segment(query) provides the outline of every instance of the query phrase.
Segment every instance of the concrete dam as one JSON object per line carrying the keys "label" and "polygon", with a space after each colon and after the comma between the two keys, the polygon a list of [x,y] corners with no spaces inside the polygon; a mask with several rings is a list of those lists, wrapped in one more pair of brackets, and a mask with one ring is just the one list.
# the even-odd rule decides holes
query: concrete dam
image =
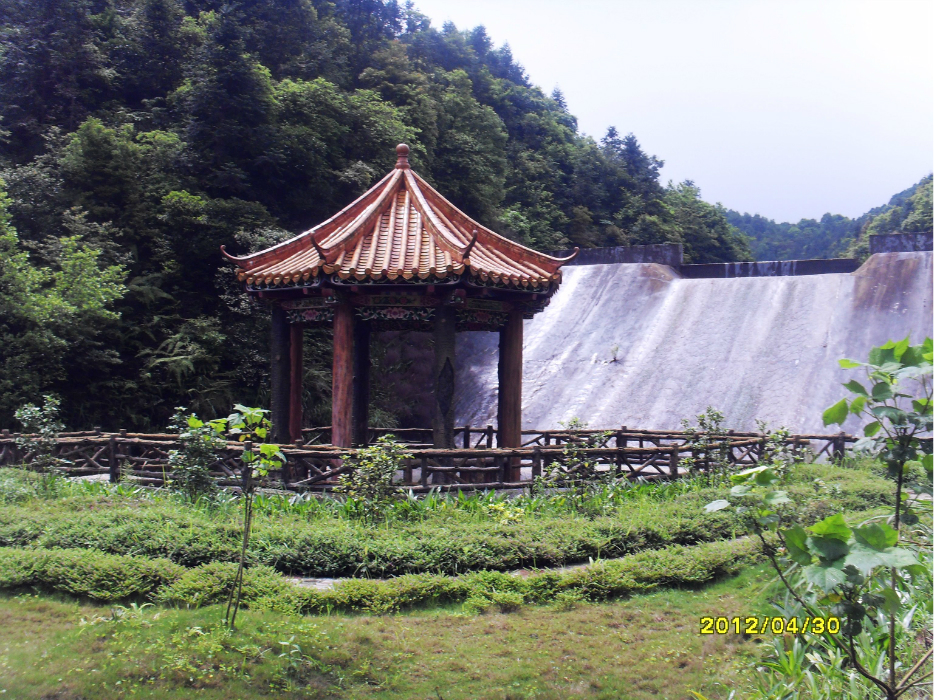
{"label": "concrete dam", "polygon": [[[791,263],[742,263],[726,266],[680,266],[655,262],[629,262],[617,253],[610,264],[592,258],[564,269],[563,283],[546,310],[524,325],[523,428],[554,429],[575,416],[595,428],[679,429],[683,418],[692,419],[709,405],[725,412],[727,429],[756,430],[756,419],[800,433],[827,433],[840,429],[823,427],[821,412],[849,393],[840,384],[865,377],[857,370],[840,370],[838,358],[865,360],[871,347],[910,335],[915,343],[932,333],[932,259],[929,234],[921,244],[904,246],[911,252],[875,252],[859,268],[854,261],[799,261]],[[497,333],[464,333],[458,334],[456,424],[495,425],[497,400]],[[851,434],[859,429],[861,421],[851,415],[844,427]],[[629,257],[653,257],[633,252]]]}

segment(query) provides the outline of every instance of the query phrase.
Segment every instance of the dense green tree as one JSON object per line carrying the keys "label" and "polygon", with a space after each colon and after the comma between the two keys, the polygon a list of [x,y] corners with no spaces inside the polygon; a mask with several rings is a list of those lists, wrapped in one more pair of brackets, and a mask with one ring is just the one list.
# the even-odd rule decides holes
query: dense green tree
{"label": "dense green tree", "polygon": [[82,242],[79,236],[63,237],[45,245],[45,257],[53,262],[47,266],[36,265],[22,245],[10,221],[7,195],[0,189],[0,422],[11,426],[14,410],[36,396],[51,393],[62,393],[73,412],[70,417],[80,419],[73,411],[85,403],[82,396],[83,388],[68,381],[71,377],[97,372],[101,366],[114,364],[120,361],[97,341],[103,327],[114,323],[118,318],[111,305],[124,294],[124,270],[118,265],[100,266],[100,251]]}
{"label": "dense green tree", "polygon": [[[225,413],[234,398],[256,406],[266,399],[268,311],[244,296],[217,250],[224,243],[235,254],[259,249],[313,226],[347,204],[392,167],[396,143],[410,143],[414,167],[474,219],[540,250],[679,241],[693,262],[746,259],[747,251],[719,208],[705,203],[692,185],[665,188],[660,182],[661,160],[644,152],[635,136],[611,129],[600,142],[582,134],[559,89],[548,95],[532,83],[507,44],[496,48],[482,26],[462,32],[450,22],[438,29],[410,3],[378,0],[0,0],[0,175],[9,183],[0,277],[11,292],[0,304],[0,331],[3,335],[9,402],[38,401],[46,390],[60,392],[69,424],[161,429],[177,405],[186,404],[207,417]],[[55,275],[80,258],[84,270],[120,271],[125,289],[112,278],[98,307],[83,307],[54,285]],[[329,366],[327,334],[307,334],[307,415],[326,419]],[[55,318],[37,316],[25,299],[63,299]],[[391,425],[390,392],[374,388],[374,415]],[[920,215],[904,207],[900,222],[916,221]]]}
{"label": "dense green tree", "polygon": [[865,258],[868,254],[868,236],[905,232],[928,232],[932,230],[931,176],[927,176],[911,187],[893,196],[887,204],[875,208],[855,219],[827,213],[819,220],[803,219],[796,223],[779,223],[759,215],[741,214],[735,211],[725,211],[730,224],[741,230],[750,240],[753,253],[757,260],[780,260],[843,257]]}
{"label": "dense green tree", "polygon": [[733,227],[727,221],[723,207],[719,205],[714,206],[700,199],[700,190],[690,180],[677,185],[669,185],[665,199],[671,210],[678,234],[684,245],[684,253],[686,262],[727,262],[739,260],[751,260],[752,256],[746,239]]}

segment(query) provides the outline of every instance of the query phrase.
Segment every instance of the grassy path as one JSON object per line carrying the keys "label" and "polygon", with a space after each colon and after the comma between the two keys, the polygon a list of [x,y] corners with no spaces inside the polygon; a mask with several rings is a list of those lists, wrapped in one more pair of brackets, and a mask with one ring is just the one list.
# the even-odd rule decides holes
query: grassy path
{"label": "grassy path", "polygon": [[455,608],[386,616],[312,616],[303,618],[245,611],[240,631],[232,635],[223,630],[219,605],[193,611],[149,608],[137,613],[131,610],[114,623],[110,607],[80,604],[48,596],[0,596],[0,698],[87,700],[131,697],[174,698],[357,698],[468,699],[663,698],[673,700],[690,697],[689,689],[701,690],[710,698],[724,698],[757,654],[757,641],[734,636],[702,637],[697,633],[699,616],[764,612],[766,573],[761,566],[698,590],[666,590],[605,604],[580,604],[567,610],[528,606],[513,614],[465,615]]}

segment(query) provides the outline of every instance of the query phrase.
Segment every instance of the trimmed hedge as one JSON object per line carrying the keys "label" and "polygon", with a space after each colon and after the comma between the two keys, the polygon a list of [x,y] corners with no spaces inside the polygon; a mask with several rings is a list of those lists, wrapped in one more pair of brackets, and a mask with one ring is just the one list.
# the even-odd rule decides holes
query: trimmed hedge
{"label": "trimmed hedge", "polygon": [[[301,588],[284,581],[268,568],[252,571],[254,578],[245,577],[243,599],[247,607],[295,613],[354,612],[381,614],[430,605],[471,601],[475,610],[490,607],[509,609],[524,603],[550,603],[571,597],[582,600],[600,601],[650,590],[661,586],[698,585],[737,571],[758,558],[759,548],[755,541],[744,540],[710,543],[690,547],[676,546],[645,552],[568,571],[539,572],[526,578],[495,571],[476,572],[457,577],[429,574],[406,575],[384,581],[361,579],[346,580],[327,592]],[[226,599],[226,589],[216,586],[211,576],[200,568],[187,571],[179,581],[161,590],[156,598],[165,605],[190,606],[221,602]]]}
{"label": "trimmed hedge", "polygon": [[3,548],[0,552],[0,588],[15,588],[33,586],[107,602],[149,595],[179,579],[186,570],[173,562],[163,559],[150,559],[132,556],[115,556],[93,551],[60,549],[25,549]]}
{"label": "trimmed hedge", "polygon": [[[454,574],[475,570],[557,566],[590,558],[614,558],[646,549],[732,538],[736,533],[733,513],[704,513],[702,498],[689,502],[636,502],[628,513],[589,520],[577,516],[530,518],[518,523],[503,524],[464,517],[440,517],[421,523],[395,523],[390,527],[370,527],[346,520],[325,519],[308,522],[293,516],[256,517],[248,554],[250,565],[268,565],[279,571],[310,576],[389,576],[428,572]],[[75,512],[59,508],[0,507],[0,546],[59,548],[89,548],[112,554],[165,558],[188,567],[217,561],[237,561],[241,536],[238,524],[175,504],[138,502]]]}
{"label": "trimmed hedge", "polygon": [[[593,558],[616,558],[651,549],[732,539],[738,530],[733,510],[706,514],[703,505],[724,496],[725,490],[703,489],[669,501],[635,500],[620,513],[591,519],[576,514],[532,516],[515,523],[503,524],[456,511],[431,515],[427,520],[371,527],[339,518],[321,518],[309,521],[294,515],[256,515],[248,555],[249,564],[300,575],[348,577],[359,576],[394,577],[414,573],[461,574],[470,571],[560,566]],[[241,539],[239,514],[206,512],[173,502],[100,498],[36,502],[0,506],[0,546],[91,549],[110,554],[163,558],[188,567],[237,560]],[[830,465],[798,466],[795,481],[787,487],[791,497],[804,504],[798,512],[814,523],[832,512],[863,510],[892,503],[892,483],[864,469],[846,469]],[[817,496],[811,482],[819,477],[825,483]]]}
{"label": "trimmed hedge", "polygon": [[[380,614],[445,603],[471,602],[474,610],[496,607],[509,610],[522,603],[552,603],[573,594],[574,599],[598,601],[645,591],[661,586],[698,585],[735,571],[756,559],[759,548],[751,539],[703,544],[691,547],[674,546],[564,572],[540,572],[525,578],[495,571],[477,572],[458,577],[429,574],[407,575],[388,580],[354,579],[341,582],[333,589],[325,592],[296,586],[269,567],[259,566],[245,570],[242,601],[245,607],[298,614],[319,613],[334,611]],[[145,597],[165,605],[194,608],[226,601],[237,565],[233,563],[213,563],[187,569],[168,561],[76,550],[1,548],[0,553],[0,588],[39,587],[105,602]]]}

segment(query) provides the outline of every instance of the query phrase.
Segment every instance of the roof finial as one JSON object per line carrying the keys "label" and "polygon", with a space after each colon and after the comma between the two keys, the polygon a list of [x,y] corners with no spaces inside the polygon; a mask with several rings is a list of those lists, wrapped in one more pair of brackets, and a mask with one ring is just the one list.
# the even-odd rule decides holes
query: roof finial
{"label": "roof finial", "polygon": [[397,169],[409,169],[408,156],[410,150],[409,146],[403,143],[398,145],[396,148],[398,158],[395,167]]}

